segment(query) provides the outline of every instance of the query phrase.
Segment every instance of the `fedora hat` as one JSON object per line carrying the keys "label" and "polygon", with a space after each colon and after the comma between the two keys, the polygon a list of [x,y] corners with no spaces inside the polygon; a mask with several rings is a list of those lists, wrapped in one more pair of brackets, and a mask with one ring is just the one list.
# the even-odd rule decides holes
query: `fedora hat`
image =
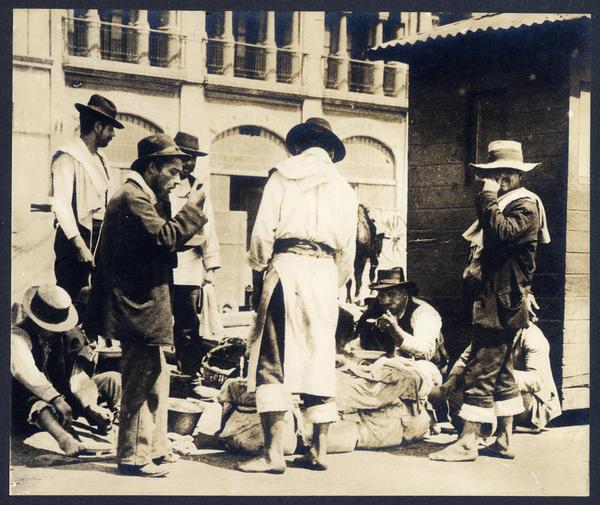
{"label": "fedora hat", "polygon": [[397,267],[390,269],[383,269],[378,271],[376,281],[369,286],[371,290],[376,290],[394,287],[407,287],[411,291],[416,291],[416,283],[410,281],[406,281],[403,268],[401,267]]}
{"label": "fedora hat", "polygon": [[528,172],[542,163],[526,163],[523,161],[522,146],[520,142],[505,140],[492,141],[488,146],[488,162],[479,164],[471,163],[469,165],[475,168],[487,170],[491,169],[510,168],[524,172]]}
{"label": "fedora hat", "polygon": [[113,102],[106,98],[98,94],[93,94],[90,98],[87,105],[79,103],[75,103],[75,107],[81,114],[91,113],[99,116],[104,119],[108,119],[115,128],[121,129],[125,126],[116,119],[117,111]]}
{"label": "fedora hat", "polygon": [[198,137],[181,131],[175,135],[174,140],[177,146],[185,153],[193,157],[202,157],[207,156],[208,153],[199,150],[199,142]]}
{"label": "fedora hat", "polygon": [[35,286],[28,289],[23,298],[23,309],[26,315],[40,327],[53,332],[62,332],[70,330],[74,328],[78,321],[78,315],[76,310],[68,293],[62,288],[56,285],[47,284],[40,286]]}
{"label": "fedora hat", "polygon": [[130,168],[135,171],[141,163],[154,158],[174,157],[181,158],[182,160],[191,158],[191,156],[182,151],[168,134],[156,134],[144,138],[138,142],[137,146],[138,154],[138,159],[134,161]]}
{"label": "fedora hat", "polygon": [[317,140],[325,149],[334,148],[334,154],[332,160],[335,164],[345,157],[346,151],[343,142],[334,134],[328,121],[322,118],[314,117],[306,120],[306,121],[295,126],[289,131],[286,137],[286,144],[291,154],[296,156],[297,152],[295,147],[298,143],[302,144],[305,140]]}

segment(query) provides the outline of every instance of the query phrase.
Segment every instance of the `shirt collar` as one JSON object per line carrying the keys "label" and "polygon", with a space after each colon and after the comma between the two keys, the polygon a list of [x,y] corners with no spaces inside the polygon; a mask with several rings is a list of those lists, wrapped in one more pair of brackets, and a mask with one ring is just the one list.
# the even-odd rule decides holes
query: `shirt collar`
{"label": "shirt collar", "polygon": [[130,180],[138,184],[144,192],[150,197],[152,204],[157,204],[157,199],[155,194],[153,191],[148,185],[144,179],[141,174],[131,169],[127,174],[126,180]]}

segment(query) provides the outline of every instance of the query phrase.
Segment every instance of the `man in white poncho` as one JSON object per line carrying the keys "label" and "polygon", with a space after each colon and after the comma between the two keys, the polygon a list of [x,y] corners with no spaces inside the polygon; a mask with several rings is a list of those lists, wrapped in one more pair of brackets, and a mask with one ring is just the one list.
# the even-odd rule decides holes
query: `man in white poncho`
{"label": "man in white poncho", "polygon": [[256,391],[257,410],[261,416],[265,444],[264,455],[239,466],[241,471],[252,472],[283,473],[285,469],[282,440],[285,411],[292,409],[292,394],[300,394],[306,410],[306,421],[313,424],[312,448],[303,463],[313,469],[322,470],[326,468],[326,438],[329,424],[339,419],[335,402],[335,333],[338,315],[337,293],[351,275],[354,260],[358,202],[353,190],[333,165],[345,157],[345,148],[325,119],[312,118],[290,129],[286,139],[288,149],[293,156],[275,166],[266,185],[251,238],[249,262],[254,271],[257,319],[249,340],[248,391]]}

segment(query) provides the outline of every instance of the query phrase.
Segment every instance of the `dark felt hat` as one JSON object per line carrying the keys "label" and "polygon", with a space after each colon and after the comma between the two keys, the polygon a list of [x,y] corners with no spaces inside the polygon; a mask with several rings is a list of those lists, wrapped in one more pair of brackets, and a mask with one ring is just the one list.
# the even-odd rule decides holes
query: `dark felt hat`
{"label": "dark felt hat", "polygon": [[102,96],[94,93],[90,98],[87,105],[79,103],[75,103],[75,108],[81,113],[86,114],[90,113],[99,116],[104,119],[108,119],[115,128],[123,129],[124,125],[117,120],[116,121],[117,109],[113,102]]}
{"label": "dark felt hat", "polygon": [[306,120],[306,121],[295,126],[289,131],[286,137],[286,144],[291,154],[296,156],[297,152],[295,148],[296,144],[301,144],[307,140],[317,140],[325,149],[334,148],[334,153],[332,161],[336,163],[342,160],[346,156],[346,151],[343,142],[334,134],[328,121],[322,118],[314,117]]}
{"label": "dark felt hat", "polygon": [[137,146],[138,154],[138,159],[133,162],[131,169],[135,170],[139,165],[141,163],[154,158],[177,157],[183,160],[188,159],[192,156],[180,150],[174,140],[167,134],[156,134],[144,138],[138,142]]}
{"label": "dark felt hat", "polygon": [[62,332],[70,330],[74,328],[78,321],[78,315],[70,297],[64,289],[56,285],[48,285],[35,286],[28,289],[23,298],[23,309],[27,316],[36,323],[39,327],[56,332]]}
{"label": "dark felt hat", "polygon": [[382,269],[377,272],[377,280],[369,286],[371,290],[376,290],[394,287],[407,287],[411,291],[416,291],[416,284],[412,281],[407,281],[405,278],[403,267],[396,267],[391,269]]}
{"label": "dark felt hat", "polygon": [[174,140],[178,147],[184,152],[189,155],[193,157],[202,157],[207,156],[208,153],[199,150],[199,142],[198,137],[181,131],[175,135]]}

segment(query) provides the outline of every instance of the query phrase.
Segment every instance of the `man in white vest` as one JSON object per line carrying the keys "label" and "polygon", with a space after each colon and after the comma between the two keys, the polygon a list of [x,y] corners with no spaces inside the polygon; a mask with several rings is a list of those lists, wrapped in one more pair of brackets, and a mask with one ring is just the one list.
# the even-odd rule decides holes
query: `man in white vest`
{"label": "man in white vest", "polygon": [[[202,358],[205,353],[202,343],[198,314],[198,308],[201,303],[201,288],[205,285],[214,285],[215,271],[220,268],[219,243],[215,227],[213,208],[208,196],[203,207],[208,221],[190,241],[177,254],[177,266],[173,271],[174,288],[173,293],[174,343],[180,370],[185,374],[194,375],[200,368]],[[190,194],[196,185],[202,184],[200,176],[196,171],[196,162],[198,157],[203,157],[208,154],[199,150],[199,141],[196,136],[183,132],[178,132],[174,138],[175,142],[182,151],[192,157],[184,161],[180,181],[169,195],[172,216],[177,214],[187,202]]]}
{"label": "man in white vest", "polygon": [[114,103],[102,96],[95,94],[90,97],[87,105],[76,102],[75,106],[80,114],[80,134],[59,148],[52,156],[51,173],[51,196],[52,209],[55,215],[56,232],[54,246],[56,258],[54,268],[57,284],[66,290],[73,299],[77,299],[81,289],[88,284],[88,278],[94,263],[93,252],[109,197],[110,168],[105,158],[97,150],[106,147],[115,135],[114,128],[123,129],[123,124],[116,120],[117,111]]}

